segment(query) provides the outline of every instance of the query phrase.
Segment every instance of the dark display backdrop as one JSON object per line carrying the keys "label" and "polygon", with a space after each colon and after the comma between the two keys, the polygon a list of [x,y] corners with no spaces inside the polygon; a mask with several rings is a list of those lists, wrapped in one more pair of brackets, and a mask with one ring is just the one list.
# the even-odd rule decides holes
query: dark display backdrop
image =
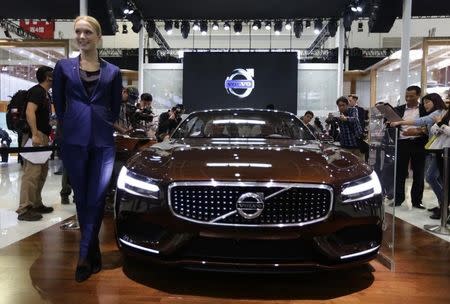
{"label": "dark display backdrop", "polygon": [[[183,61],[183,103],[188,113],[197,110],[220,108],[265,108],[269,104],[274,104],[275,109],[297,113],[297,84],[298,62],[296,53],[185,53]],[[254,69],[254,88],[248,97],[242,98],[227,93],[225,86],[225,79],[231,75],[235,69]],[[241,93],[245,90],[239,89],[235,92]]]}

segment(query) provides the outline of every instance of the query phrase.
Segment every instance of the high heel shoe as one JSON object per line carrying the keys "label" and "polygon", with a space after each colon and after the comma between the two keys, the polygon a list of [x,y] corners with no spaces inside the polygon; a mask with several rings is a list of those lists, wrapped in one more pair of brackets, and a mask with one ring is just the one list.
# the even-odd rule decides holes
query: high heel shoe
{"label": "high heel shoe", "polygon": [[80,283],[86,280],[91,276],[92,272],[92,268],[90,264],[88,263],[81,263],[83,264],[79,264],[76,268],[75,275],[75,280]]}
{"label": "high heel shoe", "polygon": [[100,249],[98,245],[97,245],[93,247],[90,252],[89,257],[91,264],[91,269],[93,274],[98,273],[102,268],[102,262]]}

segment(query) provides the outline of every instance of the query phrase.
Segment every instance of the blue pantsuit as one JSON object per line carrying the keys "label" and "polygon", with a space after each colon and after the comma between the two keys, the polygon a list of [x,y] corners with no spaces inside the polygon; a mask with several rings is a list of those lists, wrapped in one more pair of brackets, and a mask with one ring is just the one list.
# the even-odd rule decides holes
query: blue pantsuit
{"label": "blue pantsuit", "polygon": [[61,153],[64,166],[67,171],[74,193],[81,232],[80,251],[80,259],[86,259],[91,248],[98,245],[98,236],[103,216],[105,195],[111,175],[114,163],[115,151],[113,133],[113,124],[118,118],[121,100],[122,80],[119,68],[103,60],[100,60],[100,77],[91,95],[87,93],[80,78],[80,69],[79,58],[59,60],[53,72],[53,96],[55,108],[59,124],[62,128]]}

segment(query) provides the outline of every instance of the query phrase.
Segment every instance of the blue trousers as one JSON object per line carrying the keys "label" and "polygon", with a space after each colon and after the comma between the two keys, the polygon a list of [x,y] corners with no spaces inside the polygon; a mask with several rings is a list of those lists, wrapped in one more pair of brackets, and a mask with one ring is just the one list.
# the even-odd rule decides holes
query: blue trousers
{"label": "blue trousers", "polygon": [[74,194],[81,234],[79,258],[84,259],[88,258],[89,249],[93,246],[98,246],[99,241],[98,236],[104,213],[105,198],[106,192],[111,176],[114,163],[115,153],[115,147],[86,147],[74,145],[61,144],[61,154],[64,166],[67,172]]}

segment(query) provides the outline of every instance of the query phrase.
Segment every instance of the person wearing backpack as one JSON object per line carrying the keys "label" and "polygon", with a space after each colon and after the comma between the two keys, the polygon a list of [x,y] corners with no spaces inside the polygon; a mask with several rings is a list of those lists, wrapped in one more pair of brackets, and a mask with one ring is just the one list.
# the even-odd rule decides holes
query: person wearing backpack
{"label": "person wearing backpack", "polygon": [[[53,70],[51,67],[41,66],[36,73],[36,77],[39,83],[28,90],[26,109],[25,111],[26,117],[26,121],[29,127],[29,131],[23,133],[22,146],[31,138],[32,146],[43,146],[48,145],[51,128],[49,121],[51,111],[50,98],[48,92],[52,85],[53,78],[52,74]],[[48,207],[43,204],[41,194],[48,172],[48,160],[43,164],[36,164],[24,159],[23,171],[20,192],[20,198],[19,207],[16,211],[18,214],[18,220],[25,221],[36,221],[41,219],[43,213],[49,213],[53,211],[53,207]]]}

